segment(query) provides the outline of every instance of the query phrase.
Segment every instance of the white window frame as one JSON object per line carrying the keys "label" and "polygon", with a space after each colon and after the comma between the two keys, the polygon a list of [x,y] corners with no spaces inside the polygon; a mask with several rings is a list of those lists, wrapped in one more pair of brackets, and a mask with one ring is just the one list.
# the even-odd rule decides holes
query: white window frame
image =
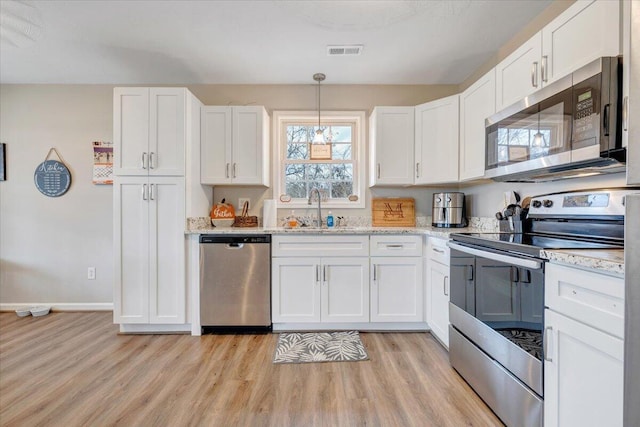
{"label": "white window frame", "polygon": [[[321,111],[321,126],[335,123],[342,120],[351,123],[355,122],[356,126],[352,134],[353,178],[353,194],[359,198],[353,202],[346,199],[336,200],[330,200],[322,203],[322,208],[345,209],[355,208],[360,209],[365,208],[365,170],[366,166],[365,151],[365,137],[366,117],[364,111]],[[318,111],[273,111],[272,139],[275,143],[273,153],[273,197],[277,202],[277,207],[283,209],[304,209],[311,208],[306,200],[294,199],[288,202],[282,200],[280,196],[284,194],[284,178],[283,167],[287,141],[285,123],[298,120],[317,121]]]}

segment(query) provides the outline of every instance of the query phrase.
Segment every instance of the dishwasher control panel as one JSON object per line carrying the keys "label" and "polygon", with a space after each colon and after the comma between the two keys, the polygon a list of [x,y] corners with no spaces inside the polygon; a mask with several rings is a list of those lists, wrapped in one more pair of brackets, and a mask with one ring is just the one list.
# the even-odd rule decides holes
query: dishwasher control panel
{"label": "dishwasher control panel", "polygon": [[210,234],[208,235],[201,235],[199,241],[201,244],[214,243],[271,243],[271,235],[250,235],[228,234]]}

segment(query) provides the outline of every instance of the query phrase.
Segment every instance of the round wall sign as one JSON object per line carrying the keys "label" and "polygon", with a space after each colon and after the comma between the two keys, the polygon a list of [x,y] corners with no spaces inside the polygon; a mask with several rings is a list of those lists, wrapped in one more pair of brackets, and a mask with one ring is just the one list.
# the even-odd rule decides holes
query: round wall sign
{"label": "round wall sign", "polygon": [[37,188],[42,194],[51,197],[57,197],[66,193],[70,187],[71,181],[71,174],[67,167],[61,162],[53,160],[44,160],[36,169],[34,175],[34,181]]}

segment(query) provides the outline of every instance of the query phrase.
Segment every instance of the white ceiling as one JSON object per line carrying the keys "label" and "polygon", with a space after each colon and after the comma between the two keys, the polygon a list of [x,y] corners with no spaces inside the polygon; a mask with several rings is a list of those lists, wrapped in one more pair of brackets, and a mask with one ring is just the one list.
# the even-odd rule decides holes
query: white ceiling
{"label": "white ceiling", "polygon": [[[272,1],[112,0],[30,1],[1,0],[0,83],[142,84],[313,84],[312,75],[320,71],[327,75],[326,84],[458,84],[480,66],[527,23],[550,4],[552,0],[330,1]],[[326,51],[327,45],[363,44],[362,55],[350,57],[328,57]]]}

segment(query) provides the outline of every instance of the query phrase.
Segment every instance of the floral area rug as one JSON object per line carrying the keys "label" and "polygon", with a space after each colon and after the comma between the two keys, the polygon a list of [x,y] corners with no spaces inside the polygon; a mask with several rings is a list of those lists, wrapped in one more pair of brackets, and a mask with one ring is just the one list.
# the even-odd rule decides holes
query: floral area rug
{"label": "floral area rug", "polygon": [[350,361],[357,361],[368,360],[369,358],[357,331],[347,331],[343,332],[305,333],[281,333],[276,346],[273,363],[296,363],[319,362]]}

